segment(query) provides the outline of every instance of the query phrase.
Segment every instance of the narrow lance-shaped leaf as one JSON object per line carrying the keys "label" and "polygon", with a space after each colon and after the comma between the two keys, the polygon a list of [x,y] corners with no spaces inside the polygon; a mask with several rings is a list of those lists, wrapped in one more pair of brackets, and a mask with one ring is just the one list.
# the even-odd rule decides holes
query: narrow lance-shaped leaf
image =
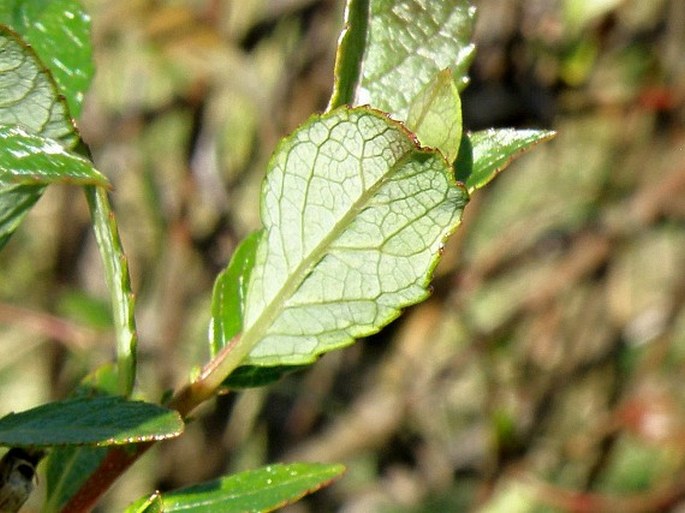
{"label": "narrow lance-shaped leaf", "polygon": [[65,148],[55,140],[38,135],[31,134],[21,127],[15,126],[0,125],[0,186],[16,184],[31,185],[46,185],[52,183],[68,183],[80,185],[89,185],[108,186],[108,180],[95,169],[89,161]]}
{"label": "narrow lance-shaped leaf", "polygon": [[80,114],[85,92],[88,88],[94,72],[90,39],[90,18],[77,0],[3,0],[0,4],[0,24],[5,24],[17,32],[30,45],[53,76],[61,94],[66,98],[71,115],[76,119]]}
{"label": "narrow lance-shaped leaf", "polygon": [[210,343],[210,353],[212,357],[225,347],[231,339],[242,331],[244,304],[250,277],[253,268],[257,246],[262,235],[262,231],[256,231],[246,237],[239,245],[234,252],[227,268],[218,275],[213,290],[211,314]]}
{"label": "narrow lance-shaped leaf", "polygon": [[414,132],[423,145],[439,149],[451,164],[456,159],[460,145],[462,129],[462,120],[461,103],[458,91],[450,70],[446,69],[437,74],[437,75],[414,99],[410,105],[406,126]]}
{"label": "narrow lance-shaped leaf", "polygon": [[516,158],[540,143],[549,140],[555,136],[555,132],[547,130],[490,129],[463,135],[458,157],[455,163],[456,177],[465,183],[470,193],[483,187],[503,170]]}
{"label": "narrow lance-shaped leaf", "polygon": [[0,419],[0,445],[19,447],[35,447],[88,444],[101,446],[127,444],[166,439],[177,436],[183,431],[184,423],[177,412],[153,404],[136,401],[127,401],[119,397],[102,396],[76,398],[47,404],[22,412],[8,415]]}
{"label": "narrow lance-shaped leaf", "polygon": [[169,513],[179,512],[188,513],[267,513],[283,507],[329,484],[344,472],[344,466],[335,464],[293,463],[272,465],[257,470],[247,471],[217,480],[183,489],[162,494],[160,510],[159,499],[155,496],[143,498],[128,507],[124,513],[152,513],[158,511]]}
{"label": "narrow lance-shaped leaf", "polygon": [[356,92],[355,105],[368,104],[387,112],[397,119],[406,120],[410,106],[416,96],[441,71],[447,68],[451,69],[458,88],[462,89],[468,82],[466,72],[474,53],[474,47],[470,41],[473,29],[475,10],[467,0],[432,1],[428,0],[371,0],[371,14],[366,49],[362,66],[362,77]]}
{"label": "narrow lance-shaped leaf", "polygon": [[137,331],[135,319],[135,297],[132,291],[127,259],[120,240],[116,219],[110,205],[106,190],[100,187],[86,186],[85,191],[91,214],[96,239],[103,263],[107,282],[111,298],[116,338],[119,390],[120,395],[129,396],[133,390],[136,372],[137,353]]}
{"label": "narrow lance-shaped leaf", "polygon": [[356,91],[361,81],[363,56],[366,47],[370,9],[370,0],[347,0],[345,8],[344,21],[344,26],[339,38],[334,69],[334,83],[332,95],[327,110],[332,110],[345,104],[350,105],[354,103]]}
{"label": "narrow lance-shaped leaf", "polygon": [[275,366],[310,364],[319,354],[349,344],[356,338],[373,333],[398,316],[401,309],[424,299],[428,294],[427,287],[443,241],[457,226],[468,197],[466,191],[454,182],[450,166],[438,152],[421,149],[403,126],[372,110],[342,108],[320,117],[315,117],[281,143],[270,163],[263,190],[262,215],[265,232],[259,244],[249,287],[242,338],[216,372],[227,374],[239,364]]}

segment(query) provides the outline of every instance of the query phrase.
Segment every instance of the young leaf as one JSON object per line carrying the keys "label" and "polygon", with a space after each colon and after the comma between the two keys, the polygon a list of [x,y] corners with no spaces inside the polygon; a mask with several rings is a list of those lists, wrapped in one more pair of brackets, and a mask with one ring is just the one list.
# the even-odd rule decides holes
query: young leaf
{"label": "young leaf", "polygon": [[254,263],[257,246],[262,235],[262,231],[256,231],[246,237],[235,250],[227,268],[218,275],[214,285],[211,311],[212,315],[210,333],[210,353],[213,358],[236,335],[242,331],[244,303],[247,292],[247,288]]}
{"label": "young leaf", "polygon": [[466,71],[474,55],[474,45],[470,43],[474,22],[475,10],[467,0],[424,1],[414,0],[401,0],[390,2],[386,0],[371,0],[371,13],[366,51],[363,60],[362,77],[356,92],[355,105],[368,104],[387,112],[397,119],[406,120],[410,106],[418,94],[442,70],[450,68],[458,88],[462,89],[467,83]]}
{"label": "young leaf", "polygon": [[242,337],[219,372],[229,373],[238,364],[273,366],[310,364],[319,354],[350,344],[355,339],[375,332],[399,315],[402,308],[420,301],[428,295],[427,287],[443,241],[457,226],[468,197],[466,191],[454,182],[450,166],[438,152],[420,148],[402,126],[383,115],[367,108],[342,108],[311,120],[282,142],[272,158],[263,188],[261,212],[265,230],[258,246],[247,299]]}
{"label": "young leaf", "polygon": [[362,62],[367,40],[370,0],[347,0],[345,8],[344,21],[344,26],[339,38],[335,63],[333,92],[327,110],[332,110],[345,104],[349,105],[353,104],[356,90],[360,82],[362,70]]}
{"label": "young leaf", "polygon": [[0,419],[0,445],[19,447],[39,447],[61,445],[74,445],[87,444],[101,446],[127,444],[167,439],[177,436],[183,431],[184,424],[177,412],[152,404],[136,401],[127,401],[119,397],[107,396],[83,397],[50,403],[16,414],[12,413]]}
{"label": "young leaf", "polygon": [[555,132],[546,130],[489,129],[463,135],[455,168],[457,178],[466,184],[469,193],[481,188],[491,181],[498,174],[508,166],[513,160],[539,143],[549,140],[555,136]]}
{"label": "young leaf", "polygon": [[68,183],[80,185],[89,185],[108,186],[109,182],[103,175],[93,168],[91,162],[76,154],[69,151],[56,141],[39,135],[34,135],[17,126],[0,125],[0,186],[16,184],[33,185],[46,185],[52,183]]}
{"label": "young leaf", "polygon": [[[168,513],[180,512],[187,513],[267,513],[290,504],[311,493],[329,484],[344,472],[344,466],[335,464],[293,463],[272,465],[256,470],[241,473],[210,482],[163,494],[161,500],[161,511]],[[144,498],[130,506],[124,513],[152,513],[159,510],[157,500],[154,496]],[[147,503],[154,509],[148,509]]]}
{"label": "young leaf", "polygon": [[440,150],[450,163],[454,162],[457,156],[461,140],[462,122],[461,103],[458,91],[450,70],[446,69],[440,72],[414,99],[410,105],[406,126],[415,133],[422,145],[432,147]]}
{"label": "young leaf", "polygon": [[94,73],[90,40],[90,18],[77,0],[3,0],[0,4],[0,23],[8,26],[21,35],[24,40],[32,47],[53,76],[61,94],[66,98],[71,115],[75,118],[79,117],[84,96]]}

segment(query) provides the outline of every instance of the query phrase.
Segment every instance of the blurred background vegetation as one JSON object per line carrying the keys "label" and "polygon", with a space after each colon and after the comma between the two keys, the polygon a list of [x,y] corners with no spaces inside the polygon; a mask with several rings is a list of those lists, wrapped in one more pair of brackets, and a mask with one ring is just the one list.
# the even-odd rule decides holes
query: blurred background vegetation
{"label": "blurred background vegetation", "polygon": [[[184,437],[158,446],[121,481],[100,511],[119,511],[127,502],[155,488],[167,489],[280,460],[343,461],[349,468],[343,481],[286,510],[290,513],[555,512],[685,512],[685,236],[685,2],[675,0],[478,0],[477,55],[463,101],[467,129],[495,126],[554,128],[559,136],[519,160],[490,187],[473,195],[462,227],[448,244],[428,301],[411,309],[381,334],[324,357],[315,365],[272,386],[224,396],[202,408]],[[342,0],[131,0],[124,2],[86,0],[93,19],[97,74],[80,126],[98,167],[115,183],[113,198],[137,293],[141,367],[138,390],[151,401],[178,385],[207,358],[206,334],[212,282],[241,238],[258,227],[258,195],[266,163],[278,139],[325,106],[330,92],[334,52],[342,15]],[[76,188],[52,187],[0,255],[0,414],[65,396],[86,373],[112,358],[113,345],[105,286],[83,195]],[[38,510],[38,492],[25,511]]]}

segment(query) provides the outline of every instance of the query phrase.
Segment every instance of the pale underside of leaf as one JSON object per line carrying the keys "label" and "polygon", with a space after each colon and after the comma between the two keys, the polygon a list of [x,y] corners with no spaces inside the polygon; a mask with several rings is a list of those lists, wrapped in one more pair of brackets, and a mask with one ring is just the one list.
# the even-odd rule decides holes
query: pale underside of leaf
{"label": "pale underside of leaf", "polygon": [[401,309],[424,299],[428,295],[427,287],[443,241],[457,226],[469,195],[454,182],[448,163],[437,151],[419,149],[412,136],[398,124],[373,110],[342,108],[310,121],[282,143],[272,159],[263,190],[262,215],[265,231],[258,248],[247,297],[242,343],[252,348],[246,363],[258,365],[297,365],[311,362],[321,353],[349,344],[355,339],[375,332],[400,314]]}
{"label": "pale underside of leaf", "polygon": [[474,54],[474,45],[470,43],[474,20],[475,10],[467,0],[447,0],[443,1],[423,0],[372,0],[371,13],[367,45],[362,67],[362,77],[356,93],[355,105],[368,104],[387,112],[397,119],[406,120],[409,107],[416,96],[442,69],[450,68],[459,89],[464,88],[468,81],[466,73]]}
{"label": "pale underside of leaf", "polygon": [[66,147],[72,147],[78,140],[74,127],[71,122],[66,105],[48,71],[44,69],[32,49],[24,44],[17,35],[0,25],[0,99],[0,124],[21,126],[29,132],[60,141]]}

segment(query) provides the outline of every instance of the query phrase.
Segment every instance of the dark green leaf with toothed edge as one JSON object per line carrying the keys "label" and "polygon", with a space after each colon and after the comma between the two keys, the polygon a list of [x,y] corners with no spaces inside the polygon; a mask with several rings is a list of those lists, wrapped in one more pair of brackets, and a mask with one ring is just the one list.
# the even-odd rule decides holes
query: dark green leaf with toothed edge
{"label": "dark green leaf with toothed edge", "polygon": [[80,114],[85,92],[88,88],[94,73],[90,40],[90,18],[78,1],[74,0],[3,0],[0,4],[0,23],[8,26],[21,35],[24,40],[31,46],[54,79],[59,89],[59,93],[65,97],[71,114],[76,119]]}
{"label": "dark green leaf with toothed edge", "polygon": [[462,90],[468,81],[466,73],[474,54],[474,46],[470,41],[473,29],[475,10],[468,0],[447,0],[443,1],[421,0],[371,0],[371,13],[366,50],[363,58],[362,75],[354,101],[356,105],[368,104],[387,112],[397,119],[406,121],[410,106],[422,89],[433,80],[438,73],[447,68],[451,69],[457,87]]}
{"label": "dark green leaf with toothed edge", "polygon": [[556,135],[554,131],[545,130],[489,129],[472,133],[464,134],[455,166],[456,175],[458,179],[465,183],[470,193],[481,188],[487,184],[516,158],[538,144],[551,139]]}
{"label": "dark green leaf with toothed edge", "polygon": [[315,117],[281,143],[270,163],[263,191],[262,215],[265,231],[258,246],[246,303],[243,333],[236,351],[250,353],[242,364],[270,366],[307,364],[323,353],[352,343],[354,339],[374,333],[399,315],[402,309],[428,297],[427,289],[443,241],[459,224],[469,194],[453,180],[451,168],[438,151],[421,149],[405,128],[382,114],[367,108],[341,108],[320,117]]}
{"label": "dark green leaf with toothed edge", "polygon": [[124,513],[152,513],[159,511],[166,513],[267,513],[283,507],[296,501],[306,495],[312,493],[329,484],[344,472],[344,466],[336,464],[298,463],[270,465],[260,469],[243,472],[213,481],[183,489],[162,494],[160,511],[158,499],[154,496],[143,498],[128,507]]}
{"label": "dark green leaf with toothed edge", "polygon": [[120,397],[108,396],[82,397],[47,404],[19,413],[12,413],[0,419],[0,445],[19,447],[37,447],[63,445],[78,445],[85,444],[102,446],[127,444],[166,439],[177,436],[183,431],[184,423],[177,412],[152,404],[139,401],[128,401]]}

